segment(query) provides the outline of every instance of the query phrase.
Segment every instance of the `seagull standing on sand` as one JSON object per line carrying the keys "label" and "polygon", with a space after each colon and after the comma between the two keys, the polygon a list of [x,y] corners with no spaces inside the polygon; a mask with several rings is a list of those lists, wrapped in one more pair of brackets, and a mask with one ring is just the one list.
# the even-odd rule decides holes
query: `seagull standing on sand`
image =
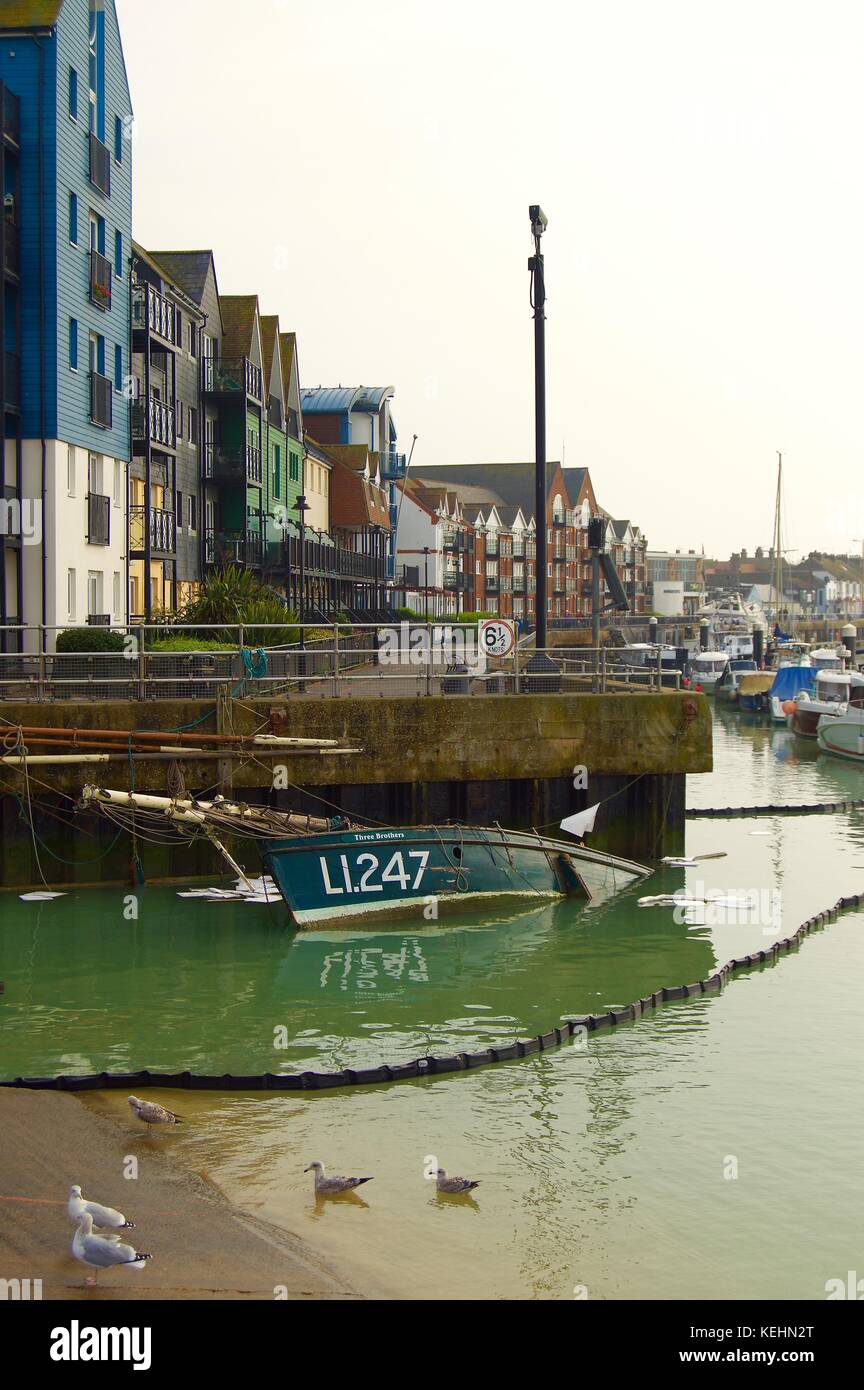
{"label": "seagull standing on sand", "polygon": [[315,1175],[314,1183],[316,1195],[336,1195],[348,1192],[371,1180],[371,1177],[354,1177],[338,1176],[326,1177],[324,1165],[320,1160],[314,1160],[303,1172],[314,1171]]}
{"label": "seagull standing on sand", "polygon": [[182,1123],[182,1118],[166,1108],[154,1102],[144,1101],[132,1095],[128,1096],[128,1102],[133,1112],[138,1119],[147,1124],[149,1133],[153,1124],[175,1124]]}
{"label": "seagull standing on sand", "polygon": [[86,1210],[82,1216],[72,1244],[72,1254],[80,1262],[97,1270],[96,1276],[87,1278],[84,1283],[88,1287],[98,1287],[98,1270],[121,1265],[142,1271],[151,1255],[138,1252],[116,1235],[93,1235],[93,1218]]}
{"label": "seagull standing on sand", "polygon": [[448,1176],[445,1169],[439,1168],[436,1173],[436,1188],[439,1193],[450,1195],[461,1195],[469,1192],[479,1186],[479,1180],[470,1180],[460,1176]]}
{"label": "seagull standing on sand", "polygon": [[135,1223],[127,1220],[123,1214],[117,1210],[83,1198],[81,1185],[72,1185],[69,1190],[68,1215],[77,1225],[85,1213],[91,1217],[94,1225],[104,1229],[134,1229]]}

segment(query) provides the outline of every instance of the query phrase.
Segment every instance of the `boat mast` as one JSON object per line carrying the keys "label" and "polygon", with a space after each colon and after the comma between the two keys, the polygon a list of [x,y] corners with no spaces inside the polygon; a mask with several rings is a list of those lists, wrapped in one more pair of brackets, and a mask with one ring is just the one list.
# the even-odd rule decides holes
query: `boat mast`
{"label": "boat mast", "polygon": [[772,577],[772,594],[775,629],[779,624],[780,607],[782,600],[782,522],[781,518],[782,508],[782,453],[778,451],[778,467],[774,525],[774,565]]}

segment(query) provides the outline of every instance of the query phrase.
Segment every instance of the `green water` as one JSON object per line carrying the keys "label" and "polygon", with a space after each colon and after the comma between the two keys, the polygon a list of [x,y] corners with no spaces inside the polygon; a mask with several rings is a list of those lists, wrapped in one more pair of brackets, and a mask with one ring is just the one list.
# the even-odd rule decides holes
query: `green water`
{"label": "green water", "polygon": [[[158,1139],[164,1150],[206,1172],[243,1206],[302,1235],[372,1293],[414,1297],[571,1297],[579,1284],[593,1297],[824,1297],[825,1281],[864,1267],[864,1214],[858,1193],[864,1124],[858,1095],[864,1028],[859,1001],[864,962],[864,912],[807,939],[798,955],[735,980],[721,995],[667,1006],[639,1023],[533,1060],[451,1077],[365,1091],[277,1096],[171,1093],[189,1124]],[[340,1068],[476,1047],[549,1028],[562,1016],[624,1004],[657,988],[704,978],[718,962],[759,949],[844,893],[864,891],[864,813],[688,824],[688,853],[726,852],[696,869],[668,870],[596,911],[565,902],[495,922],[476,916],[444,924],[404,923],[395,931],[292,934],[278,909],[182,900],[165,888],[140,893],[137,920],[125,919],[123,893],[82,891],[43,906],[0,899],[0,1071],[5,1076],[139,1068],[225,1072]],[[714,773],[688,782],[691,806],[826,801],[864,795],[861,769],[820,755],[784,731],[718,709]],[[783,921],[675,921],[670,909],[638,909],[637,896],[682,887],[777,893]],[[317,1156],[337,1171],[375,1174],[361,1201],[316,1206],[303,1167]],[[483,1181],[474,1205],[438,1202],[422,1174],[427,1156]],[[106,1092],[93,1103],[124,1114],[124,1097]]]}

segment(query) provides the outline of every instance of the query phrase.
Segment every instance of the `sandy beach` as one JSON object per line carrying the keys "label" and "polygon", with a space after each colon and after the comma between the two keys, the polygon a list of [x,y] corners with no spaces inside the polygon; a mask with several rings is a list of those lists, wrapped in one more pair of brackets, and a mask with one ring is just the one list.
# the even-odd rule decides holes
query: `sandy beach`
{"label": "sandy beach", "polygon": [[[235,1209],[213,1185],[176,1165],[160,1151],[160,1139],[98,1114],[70,1095],[0,1089],[0,1279],[41,1279],[44,1299],[131,1300],[238,1299],[349,1299],[359,1296],[298,1237]],[[79,1183],[87,1197],[122,1210],[136,1227],[123,1235],[139,1250],[153,1254],[144,1271],[118,1269],[100,1272],[97,1290],[83,1286],[90,1271],[70,1255],[75,1228],[66,1211],[69,1185]],[[124,1178],[124,1167],[130,1157],[137,1159],[138,1177]]]}

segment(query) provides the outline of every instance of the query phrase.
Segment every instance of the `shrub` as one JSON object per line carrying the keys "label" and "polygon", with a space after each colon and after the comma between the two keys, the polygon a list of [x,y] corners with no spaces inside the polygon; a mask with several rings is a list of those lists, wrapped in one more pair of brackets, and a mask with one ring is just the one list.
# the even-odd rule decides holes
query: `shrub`
{"label": "shrub", "polygon": [[180,633],[173,636],[159,639],[148,644],[148,651],[153,653],[168,652],[184,653],[189,652],[223,652],[236,650],[235,646],[210,639],[202,639],[191,633]]}
{"label": "shrub", "polygon": [[124,654],[126,650],[124,635],[106,628],[94,627],[86,627],[66,630],[58,634],[56,641],[56,652],[61,653],[115,653]]}

